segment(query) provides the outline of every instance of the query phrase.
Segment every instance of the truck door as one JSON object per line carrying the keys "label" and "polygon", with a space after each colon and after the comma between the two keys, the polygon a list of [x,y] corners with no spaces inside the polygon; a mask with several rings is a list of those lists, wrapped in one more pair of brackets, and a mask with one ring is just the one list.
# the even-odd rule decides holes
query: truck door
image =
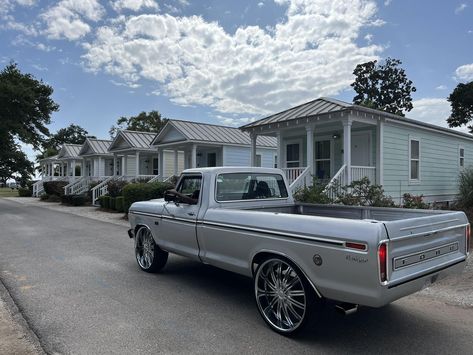
{"label": "truck door", "polygon": [[197,204],[191,204],[180,202],[168,202],[164,205],[162,222],[162,228],[160,228],[162,234],[159,238],[161,247],[166,250],[198,260],[199,250],[196,235],[196,223],[198,214],[201,204],[201,192],[202,176],[199,174],[184,174],[181,178],[176,190],[181,193],[196,200]]}

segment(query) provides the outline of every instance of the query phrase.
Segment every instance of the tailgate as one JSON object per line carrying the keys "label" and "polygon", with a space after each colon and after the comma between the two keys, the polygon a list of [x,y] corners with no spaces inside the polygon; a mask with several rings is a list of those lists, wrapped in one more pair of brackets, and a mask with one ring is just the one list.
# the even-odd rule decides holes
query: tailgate
{"label": "tailgate", "polygon": [[435,273],[465,260],[467,255],[467,250],[466,230],[468,222],[463,212],[447,212],[421,217],[385,222],[384,223],[388,236],[388,249],[387,272],[389,288],[427,275],[433,274],[432,282],[436,278]]}

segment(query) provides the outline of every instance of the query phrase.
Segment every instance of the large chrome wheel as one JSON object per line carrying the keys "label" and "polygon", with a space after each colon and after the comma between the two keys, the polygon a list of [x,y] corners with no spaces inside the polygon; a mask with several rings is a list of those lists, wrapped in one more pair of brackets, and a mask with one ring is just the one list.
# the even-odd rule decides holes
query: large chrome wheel
{"label": "large chrome wheel", "polygon": [[147,227],[142,227],[136,232],[135,241],[135,254],[137,262],[141,269],[147,272],[156,272],[160,270],[165,266],[169,254],[158,247],[155,242],[151,232]]}
{"label": "large chrome wheel", "polygon": [[311,306],[312,298],[312,293],[310,287],[304,277],[291,262],[278,258],[272,258],[266,260],[260,264],[256,272],[254,281],[256,302],[259,310],[263,318],[270,326],[274,330],[283,334],[290,334],[300,329],[308,317]]}

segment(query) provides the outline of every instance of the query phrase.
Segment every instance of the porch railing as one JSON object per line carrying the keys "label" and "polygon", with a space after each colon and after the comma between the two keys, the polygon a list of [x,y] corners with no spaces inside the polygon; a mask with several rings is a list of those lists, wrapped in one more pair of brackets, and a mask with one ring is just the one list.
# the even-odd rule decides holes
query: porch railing
{"label": "porch railing", "polygon": [[365,177],[369,179],[372,184],[376,183],[376,167],[362,166],[352,166],[351,169],[352,181],[355,181],[360,180]]}
{"label": "porch railing", "polygon": [[289,186],[289,188],[292,194],[293,194],[299,189],[308,186],[310,186],[312,183],[311,167],[306,167]]}
{"label": "porch railing", "polygon": [[307,167],[295,167],[293,168],[284,168],[280,169],[285,173],[289,186],[290,185],[303,173],[306,168]]}
{"label": "porch railing", "polygon": [[101,182],[93,188],[92,189],[92,204],[96,206],[98,205],[97,200],[102,196],[106,195],[108,192],[108,182],[109,182],[113,180],[118,180],[116,181],[123,179],[123,176],[111,176]]}
{"label": "porch railing", "polygon": [[347,183],[347,167],[345,163],[339,170],[332,178],[326,186],[324,190],[324,193],[332,200],[333,200],[341,193],[342,189],[342,187],[346,185]]}

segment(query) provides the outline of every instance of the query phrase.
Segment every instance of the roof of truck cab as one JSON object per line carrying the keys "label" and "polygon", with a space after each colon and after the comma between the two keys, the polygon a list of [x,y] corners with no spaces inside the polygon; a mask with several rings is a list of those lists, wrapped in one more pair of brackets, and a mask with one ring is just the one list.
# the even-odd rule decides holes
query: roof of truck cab
{"label": "roof of truck cab", "polygon": [[243,167],[214,167],[198,168],[186,169],[181,173],[237,173],[239,172],[244,173],[248,172],[253,173],[274,173],[278,174],[283,175],[283,173],[280,169],[274,168],[252,167]]}

